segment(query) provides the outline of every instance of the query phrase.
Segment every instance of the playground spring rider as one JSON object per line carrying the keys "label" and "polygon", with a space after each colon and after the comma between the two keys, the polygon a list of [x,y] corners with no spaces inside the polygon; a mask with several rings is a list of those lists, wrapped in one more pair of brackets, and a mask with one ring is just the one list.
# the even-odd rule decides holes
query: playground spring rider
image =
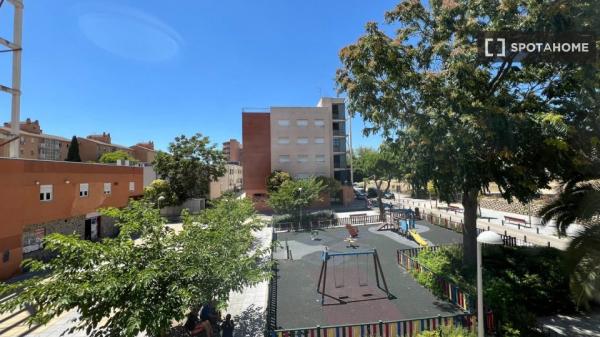
{"label": "playground spring rider", "polygon": [[[317,286],[317,291],[321,296],[321,305],[323,305],[325,296],[333,298],[341,303],[346,303],[342,298],[329,295],[325,293],[327,280],[328,261],[337,257],[354,256],[358,259],[359,256],[372,256],[375,274],[376,285],[380,290],[384,291],[388,299],[392,299],[393,297],[389,291],[376,249],[362,251],[342,252],[331,252],[326,249],[321,254],[322,265]],[[364,286],[368,285],[368,270],[364,269],[365,274],[361,279],[360,271],[360,267],[357,260],[356,268],[357,268],[359,286]],[[334,269],[334,287],[339,288],[345,286],[345,274],[342,270],[341,282],[339,282]]]}

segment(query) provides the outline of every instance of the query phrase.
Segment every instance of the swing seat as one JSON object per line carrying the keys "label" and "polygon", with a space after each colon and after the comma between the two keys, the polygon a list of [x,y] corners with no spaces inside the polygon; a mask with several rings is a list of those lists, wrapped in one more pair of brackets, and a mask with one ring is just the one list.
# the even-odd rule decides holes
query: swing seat
{"label": "swing seat", "polygon": [[345,226],[351,238],[355,238],[358,237],[359,230],[354,226],[350,224],[346,224]]}

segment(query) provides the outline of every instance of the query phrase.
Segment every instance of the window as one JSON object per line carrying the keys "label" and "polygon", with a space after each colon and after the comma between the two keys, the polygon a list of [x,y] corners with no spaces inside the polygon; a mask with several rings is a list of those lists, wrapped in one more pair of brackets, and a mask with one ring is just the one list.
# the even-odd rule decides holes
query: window
{"label": "window", "polygon": [[87,197],[89,194],[89,184],[87,183],[83,183],[81,184],[80,185],[80,191],[79,193],[80,197]]}
{"label": "window", "polygon": [[298,127],[304,127],[308,126],[308,120],[304,119],[298,119],[296,123]]}
{"label": "window", "polygon": [[53,196],[53,186],[51,185],[41,185],[40,188],[40,201],[51,201]]}
{"label": "window", "polygon": [[289,155],[280,155],[279,158],[279,162],[282,163],[286,163],[290,162],[290,160]]}
{"label": "window", "polygon": [[308,155],[298,155],[297,160],[300,163],[306,163],[308,160]]}
{"label": "window", "polygon": [[325,155],[316,155],[315,157],[315,161],[320,163],[324,163],[325,161]]}
{"label": "window", "polygon": [[111,183],[104,183],[104,194],[106,195],[110,195],[111,193]]}
{"label": "window", "polygon": [[314,120],[314,125],[317,127],[324,127],[325,125],[325,123],[323,119],[318,119]]}
{"label": "window", "polygon": [[285,137],[281,137],[279,138],[278,139],[278,144],[289,144],[290,141],[289,138]]}
{"label": "window", "polygon": [[315,143],[318,144],[324,144],[324,138],[318,137],[320,138],[315,138]]}
{"label": "window", "polygon": [[135,191],[135,182],[129,182],[129,191],[131,192]]}
{"label": "window", "polygon": [[297,144],[308,144],[308,138],[298,138],[297,140]]}
{"label": "window", "polygon": [[289,124],[289,120],[278,120],[278,125],[281,126],[288,127],[290,123]]}

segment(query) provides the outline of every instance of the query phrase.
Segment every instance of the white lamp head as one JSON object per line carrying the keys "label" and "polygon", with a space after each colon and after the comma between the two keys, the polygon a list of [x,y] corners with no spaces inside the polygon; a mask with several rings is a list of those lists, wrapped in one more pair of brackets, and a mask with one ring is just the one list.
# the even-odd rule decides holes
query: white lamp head
{"label": "white lamp head", "polygon": [[162,201],[166,198],[163,196],[159,196],[158,199],[158,201]]}
{"label": "white lamp head", "polygon": [[498,234],[492,231],[485,231],[481,233],[480,233],[477,238],[477,242],[486,244],[495,245],[502,245],[503,243],[502,237]]}

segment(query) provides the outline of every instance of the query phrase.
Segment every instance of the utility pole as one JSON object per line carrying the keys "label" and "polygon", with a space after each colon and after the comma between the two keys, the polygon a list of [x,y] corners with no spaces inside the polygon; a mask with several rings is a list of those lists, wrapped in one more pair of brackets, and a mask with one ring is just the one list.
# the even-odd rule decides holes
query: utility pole
{"label": "utility pole", "polygon": [[11,108],[11,135],[14,140],[10,142],[9,149],[9,157],[14,158],[19,158],[20,132],[20,111],[21,79],[21,64],[22,42],[23,0],[8,0],[8,2],[14,6],[13,33],[13,41],[11,42],[0,37],[0,44],[9,49],[12,53],[12,87],[7,87],[0,84],[0,90],[8,93],[12,95]]}

